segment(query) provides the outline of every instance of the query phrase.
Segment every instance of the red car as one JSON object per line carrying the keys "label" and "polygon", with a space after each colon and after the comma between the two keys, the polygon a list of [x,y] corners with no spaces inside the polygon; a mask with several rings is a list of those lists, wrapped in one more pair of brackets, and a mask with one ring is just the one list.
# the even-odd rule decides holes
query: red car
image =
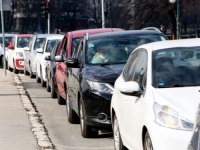
{"label": "red car", "polygon": [[100,28],[96,29],[92,29],[84,30],[73,31],[66,33],[62,41],[58,54],[60,55],[55,57],[57,63],[55,75],[55,87],[57,87],[53,89],[56,91],[50,91],[53,92],[57,92],[58,104],[64,104],[66,103],[65,98],[66,100],[66,87],[67,85],[65,77],[66,68],[66,64],[64,62],[64,58],[68,58],[71,57],[72,54],[76,44],[79,40],[82,37],[87,33],[90,35],[95,34],[107,32],[112,32],[121,31],[124,29],[116,28]]}

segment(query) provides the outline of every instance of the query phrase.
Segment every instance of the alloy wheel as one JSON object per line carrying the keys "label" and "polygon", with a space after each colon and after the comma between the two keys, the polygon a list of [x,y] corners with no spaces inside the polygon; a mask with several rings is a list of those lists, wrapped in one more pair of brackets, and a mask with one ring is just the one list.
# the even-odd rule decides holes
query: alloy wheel
{"label": "alloy wheel", "polygon": [[149,135],[145,140],[145,150],[153,150],[153,146],[150,138]]}
{"label": "alloy wheel", "polygon": [[80,113],[81,127],[82,131],[84,128],[84,124],[83,111],[82,103],[80,103]]}
{"label": "alloy wheel", "polygon": [[69,118],[70,111],[69,104],[69,96],[67,92],[67,97],[66,101],[68,102],[66,102],[67,108],[67,117]]}

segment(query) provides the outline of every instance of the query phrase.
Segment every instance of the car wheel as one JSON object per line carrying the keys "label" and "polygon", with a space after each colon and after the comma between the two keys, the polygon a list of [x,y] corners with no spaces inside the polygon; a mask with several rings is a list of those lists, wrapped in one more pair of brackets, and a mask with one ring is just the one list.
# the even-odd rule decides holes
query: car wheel
{"label": "car wheel", "polygon": [[55,87],[52,77],[51,79],[51,98],[56,98],[57,96],[56,92],[55,91]]}
{"label": "car wheel", "polygon": [[25,65],[24,67],[24,75],[28,75],[28,70],[27,72]]}
{"label": "car wheel", "polygon": [[48,79],[47,77],[46,86],[47,92],[50,92],[51,90],[50,86],[49,85]]}
{"label": "car wheel", "polygon": [[6,59],[5,61],[5,68],[4,65],[4,57],[2,55],[2,66],[4,69],[8,69],[8,63]]}
{"label": "car wheel", "polygon": [[30,78],[33,78],[34,76],[32,70],[31,64],[29,65],[30,69]]}
{"label": "car wheel", "polygon": [[120,133],[118,122],[116,115],[114,117],[113,130],[114,144],[115,150],[126,150],[125,146],[123,144]]}
{"label": "car wheel", "polygon": [[59,91],[57,91],[58,104],[61,105],[62,105],[66,104],[66,100],[59,94]]}
{"label": "car wheel", "polygon": [[40,71],[40,76],[42,88],[43,87],[47,86],[46,85],[45,81],[44,81],[42,73],[42,68]]}
{"label": "car wheel", "polygon": [[69,102],[69,96],[67,92],[66,93],[66,106],[67,114],[68,122],[73,123],[71,124],[79,123],[79,118],[75,111],[71,108],[70,109]]}
{"label": "car wheel", "polygon": [[16,74],[20,73],[19,72],[16,68],[14,61],[13,62],[13,72]]}
{"label": "car wheel", "polygon": [[36,74],[36,82],[38,83],[42,82],[41,81],[39,77],[37,71]]}
{"label": "car wheel", "polygon": [[144,144],[144,150],[153,150],[153,147],[150,136],[148,130],[145,135]]}
{"label": "car wheel", "polygon": [[95,137],[98,135],[98,130],[94,131],[92,131],[92,126],[87,125],[87,124],[85,120],[86,116],[85,117],[85,112],[83,107],[82,100],[80,100],[79,109],[80,118],[79,116],[80,120],[81,130],[81,133],[84,138],[88,138]]}
{"label": "car wheel", "polygon": [[3,69],[3,63],[4,65],[3,60],[4,60],[2,55],[1,57],[0,55],[0,67],[1,65]]}

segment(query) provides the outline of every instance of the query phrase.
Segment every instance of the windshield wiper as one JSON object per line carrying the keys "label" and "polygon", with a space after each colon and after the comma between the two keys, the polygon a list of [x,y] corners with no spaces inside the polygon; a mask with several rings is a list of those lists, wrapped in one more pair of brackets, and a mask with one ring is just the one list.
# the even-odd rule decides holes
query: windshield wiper
{"label": "windshield wiper", "polygon": [[184,87],[186,85],[177,84],[173,84],[175,85],[164,86],[160,86],[159,84],[158,88],[167,88],[180,87]]}

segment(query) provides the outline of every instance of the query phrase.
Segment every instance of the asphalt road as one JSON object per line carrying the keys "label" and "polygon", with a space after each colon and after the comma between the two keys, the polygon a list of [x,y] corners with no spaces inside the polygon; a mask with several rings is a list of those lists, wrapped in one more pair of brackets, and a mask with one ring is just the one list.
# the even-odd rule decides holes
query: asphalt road
{"label": "asphalt road", "polygon": [[29,76],[24,76],[23,74],[19,74],[22,83],[25,89],[26,89],[30,96],[32,101],[36,107],[41,117],[50,138],[53,144],[57,150],[113,150],[114,148],[113,136],[112,133],[102,134],[100,133],[98,137],[97,138],[93,138],[87,139],[82,137],[81,135],[80,128],[80,124],[72,124],[68,123],[67,119],[66,110],[66,105],[60,105],[57,103],[57,99],[54,99],[50,98],[50,93],[46,92],[46,88],[41,87],[41,84],[37,83],[36,82],[34,78],[32,79],[31,80]]}

